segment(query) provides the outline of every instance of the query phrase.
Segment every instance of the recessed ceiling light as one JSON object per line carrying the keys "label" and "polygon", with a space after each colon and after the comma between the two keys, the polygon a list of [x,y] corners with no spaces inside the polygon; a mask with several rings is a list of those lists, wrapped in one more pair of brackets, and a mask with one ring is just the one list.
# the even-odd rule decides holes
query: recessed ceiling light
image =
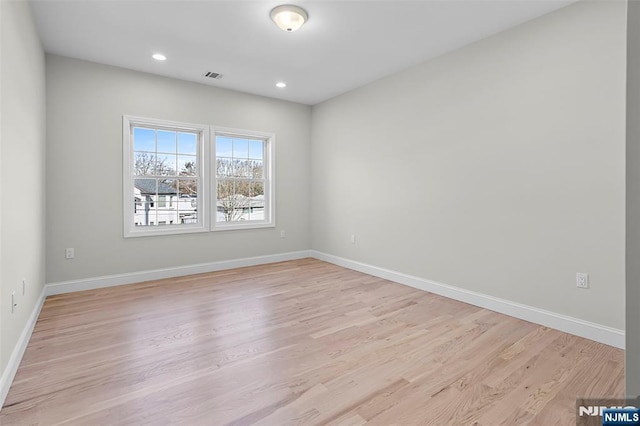
{"label": "recessed ceiling light", "polygon": [[308,18],[307,12],[303,9],[297,6],[291,5],[282,5],[272,9],[270,14],[271,18],[280,29],[287,32],[292,32],[298,30],[305,22]]}
{"label": "recessed ceiling light", "polygon": [[152,55],[152,58],[158,61],[165,61],[167,59],[165,55],[157,53]]}
{"label": "recessed ceiling light", "polygon": [[276,85],[276,87],[280,88],[284,88],[288,85],[286,83],[282,82],[277,82]]}

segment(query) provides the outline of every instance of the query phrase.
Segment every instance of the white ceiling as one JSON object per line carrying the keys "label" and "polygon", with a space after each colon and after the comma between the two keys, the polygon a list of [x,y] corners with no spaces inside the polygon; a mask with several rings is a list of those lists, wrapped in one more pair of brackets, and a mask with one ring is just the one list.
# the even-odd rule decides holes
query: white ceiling
{"label": "white ceiling", "polygon": [[[188,1],[90,0],[78,1],[36,0],[31,2],[39,32],[47,52],[260,95],[312,105],[365,84],[565,6],[577,0],[421,0],[404,1],[296,0],[295,4],[307,9],[309,21],[297,32],[287,33],[277,28],[268,15],[272,8],[287,1],[264,0]],[[224,74],[220,81],[201,77],[206,70]],[[158,51],[169,57],[165,62],[154,61],[150,56]],[[289,85],[284,89],[277,89],[274,84],[281,79]]]}

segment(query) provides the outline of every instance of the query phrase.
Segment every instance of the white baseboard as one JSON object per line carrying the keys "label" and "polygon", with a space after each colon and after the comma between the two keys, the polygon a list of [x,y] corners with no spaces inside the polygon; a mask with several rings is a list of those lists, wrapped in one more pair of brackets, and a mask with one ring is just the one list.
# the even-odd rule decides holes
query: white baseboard
{"label": "white baseboard", "polygon": [[450,298],[551,328],[623,349],[625,345],[625,332],[621,330],[526,305],[429,280],[359,262],[313,250],[310,255],[317,259],[371,275]]}
{"label": "white baseboard", "polygon": [[6,398],[27,346],[38,318],[46,297],[44,288],[43,288],[17,342],[12,352],[7,365],[4,370],[0,379],[0,409],[3,405]]}
{"label": "white baseboard", "polygon": [[184,266],[136,272],[76,280],[45,284],[46,296],[101,288],[135,283],[154,280],[197,274],[244,267],[285,261],[311,257],[311,251],[307,250],[299,251],[229,260]]}

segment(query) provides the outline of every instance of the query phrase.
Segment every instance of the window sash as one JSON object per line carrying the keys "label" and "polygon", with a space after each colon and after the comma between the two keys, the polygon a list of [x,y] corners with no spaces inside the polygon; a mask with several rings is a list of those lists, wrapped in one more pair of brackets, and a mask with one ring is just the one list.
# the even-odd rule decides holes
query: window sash
{"label": "window sash", "polygon": [[[208,145],[209,126],[129,116],[123,116],[123,165],[124,177],[123,181],[124,211],[124,237],[179,234],[198,232],[209,232],[209,215],[206,195],[208,191],[209,180],[207,174],[208,170],[203,161],[208,158]],[[165,175],[159,174],[155,171],[141,175],[135,175],[135,152],[148,152],[145,150],[135,151],[134,128],[141,128],[157,131],[166,131],[180,133],[193,133],[197,134],[195,155],[196,167],[196,176],[181,176],[177,158],[181,156],[178,144],[172,154],[168,154],[176,157],[176,169],[173,175]],[[174,197],[169,194],[158,194],[157,189],[153,197],[154,201],[153,212],[145,220],[149,225],[136,225],[136,214],[140,215],[145,208],[144,199],[134,205],[135,179],[173,180],[177,186],[181,180],[194,181],[197,189],[196,206],[189,212],[180,210],[180,206],[187,206],[179,197],[179,188],[176,188],[176,201],[171,201]],[[159,152],[156,133],[154,142],[155,150],[149,152],[157,156]],[[176,210],[176,218],[169,217],[166,213],[167,209]],[[161,196],[165,196],[165,207],[161,207]],[[194,216],[198,219],[193,223],[188,223]],[[176,135],[176,145],[180,136]]]}
{"label": "window sash", "polygon": [[[263,155],[262,159],[263,169],[263,176],[259,178],[224,176],[218,176],[218,170],[212,171],[212,212],[217,215],[211,219],[211,227],[212,231],[259,228],[275,226],[274,209],[275,200],[274,181],[274,174],[275,164],[273,155],[275,151],[275,135],[271,133],[219,127],[212,127],[212,134],[211,165],[217,165],[217,147],[218,137],[224,137],[254,140],[259,140],[263,142]],[[264,192],[264,218],[260,220],[252,220],[218,221],[218,180],[223,181],[246,182],[259,182],[263,184]]]}

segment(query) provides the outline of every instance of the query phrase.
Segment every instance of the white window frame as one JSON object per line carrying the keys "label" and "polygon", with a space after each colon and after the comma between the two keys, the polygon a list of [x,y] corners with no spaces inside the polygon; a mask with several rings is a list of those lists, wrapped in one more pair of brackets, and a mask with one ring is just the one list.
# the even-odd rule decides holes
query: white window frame
{"label": "white window frame", "polygon": [[[275,227],[275,155],[274,157],[276,139],[274,133],[247,130],[215,126],[211,126],[211,133],[210,170],[212,194],[211,201],[211,231],[218,231],[246,229],[268,228]],[[217,222],[217,179],[215,167],[217,158],[216,153],[216,143],[218,135],[259,139],[264,140],[265,146],[263,163],[264,183],[264,198],[265,202],[264,211],[265,219],[262,221],[251,221]]]}
{"label": "white window frame", "polygon": [[[124,238],[164,235],[169,235],[245,229],[270,228],[275,227],[275,147],[276,139],[274,133],[222,127],[124,115],[123,120],[123,204]],[[161,226],[134,226],[134,213],[135,206],[133,184],[136,177],[133,168],[134,149],[133,127],[144,127],[172,131],[185,131],[199,133],[197,157],[199,172],[197,179],[198,191],[198,223]],[[216,163],[216,139],[217,135],[262,139],[265,144],[263,163],[264,183],[264,220],[258,221],[217,222],[217,179],[215,167]]]}
{"label": "white window frame", "polygon": [[[124,238],[163,235],[167,235],[191,233],[208,232],[210,228],[210,220],[209,205],[210,201],[209,178],[210,165],[206,164],[210,157],[209,153],[210,145],[209,141],[210,125],[204,125],[124,115],[123,120],[123,204]],[[200,172],[197,177],[198,197],[198,222],[194,224],[185,224],[161,226],[134,226],[134,182],[135,176],[133,168],[133,154],[134,150],[133,137],[133,127],[143,127],[173,131],[182,131],[195,132],[199,133],[197,155],[197,163]]]}

